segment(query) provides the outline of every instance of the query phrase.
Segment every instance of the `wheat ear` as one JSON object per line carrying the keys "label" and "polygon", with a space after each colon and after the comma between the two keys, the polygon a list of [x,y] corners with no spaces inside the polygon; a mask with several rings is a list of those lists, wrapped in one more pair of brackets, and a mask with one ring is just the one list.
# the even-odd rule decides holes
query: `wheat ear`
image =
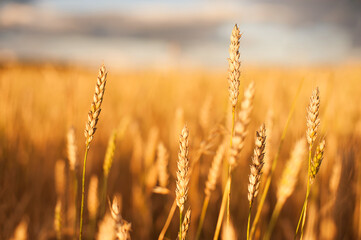
{"label": "wheat ear", "polygon": [[58,199],[55,208],[54,225],[57,240],[61,240],[62,238],[62,204],[60,199]]}
{"label": "wheat ear", "polygon": [[182,239],[180,240],[186,240],[187,233],[189,228],[191,215],[191,211],[189,207],[188,210],[187,210],[183,220],[182,227],[182,235],[181,233]]}
{"label": "wheat ear", "polygon": [[240,43],[239,41],[241,36],[237,23],[233,28],[230,39],[231,41],[230,45],[229,50],[230,57],[228,58],[229,66],[228,72],[229,92],[229,98],[233,109],[234,108],[235,108],[238,100],[239,90],[240,80],[239,82],[240,72],[240,66],[241,64],[239,59],[240,57],[239,49]]}
{"label": "wheat ear", "polygon": [[176,194],[176,199],[177,205],[180,211],[180,222],[179,239],[182,239],[182,215],[184,208],[185,203],[187,199],[188,191],[189,176],[188,173],[189,168],[188,149],[189,151],[188,143],[189,131],[186,125],[184,127],[180,136],[179,143],[180,148],[179,149],[177,167],[177,171]]}
{"label": "wheat ear", "polygon": [[251,211],[253,204],[255,198],[257,197],[259,189],[260,181],[262,173],[262,168],[264,164],[264,155],[266,136],[266,130],[264,125],[264,123],[256,133],[256,138],[254,151],[250,168],[249,182],[248,187],[249,214],[248,215],[247,235],[247,239],[249,239],[250,222],[251,216]]}
{"label": "wheat ear", "polygon": [[84,132],[86,140],[85,143],[86,147],[83,164],[82,181],[82,195],[81,202],[80,217],[79,240],[82,239],[83,219],[84,204],[85,192],[85,178],[86,162],[88,153],[90,146],[90,144],[93,139],[94,134],[96,130],[96,126],[98,121],[104,94],[106,82],[107,73],[106,69],[103,64],[100,69],[95,88],[95,92],[93,98],[93,102],[91,103],[91,107],[88,116],[88,120],[86,123],[85,132]]}

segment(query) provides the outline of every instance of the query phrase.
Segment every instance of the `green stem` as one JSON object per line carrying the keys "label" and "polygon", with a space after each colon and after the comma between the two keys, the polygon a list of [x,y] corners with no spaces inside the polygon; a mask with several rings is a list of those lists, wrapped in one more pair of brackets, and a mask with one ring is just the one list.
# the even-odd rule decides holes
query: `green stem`
{"label": "green stem", "polygon": [[303,84],[303,80],[301,80],[297,91],[294,99],[293,100],[289,114],[284,128],[282,134],[278,148],[271,167],[271,171],[267,178],[267,180],[259,203],[255,217],[255,218],[252,224],[250,236],[251,240],[255,232],[256,227],[260,217],[265,200],[269,190],[273,175],[276,168],[277,164],[286,135],[291,119],[295,110],[296,103],[301,90]]}
{"label": "green stem", "polygon": [[83,164],[82,182],[82,193],[81,204],[80,221],[79,236],[79,240],[83,239],[82,238],[83,219],[84,204],[85,192],[85,177],[86,163],[87,157],[89,150],[89,145],[90,144],[86,145],[86,149]]}
{"label": "green stem", "polygon": [[250,238],[250,225],[251,215],[252,205],[250,202],[249,211],[248,217],[247,230],[247,240],[251,239]]}
{"label": "green stem", "polygon": [[275,225],[278,219],[280,213],[283,206],[283,202],[277,201],[279,202],[277,202],[272,214],[269,226],[268,227],[267,231],[263,239],[264,240],[269,240],[273,231]]}
{"label": "green stem", "polygon": [[209,203],[210,197],[211,196],[207,195],[206,196],[204,200],[201,214],[199,224],[197,229],[196,238],[194,239],[198,240],[199,239],[201,234],[202,228],[204,221],[207,209]]}
{"label": "green stem", "polygon": [[215,233],[213,240],[218,240],[218,239],[220,232],[222,222],[224,215],[224,213],[226,206],[227,199],[228,193],[230,190],[230,178],[228,178],[225,188],[224,193],[222,199],[222,201],[220,211],[217,222]]}

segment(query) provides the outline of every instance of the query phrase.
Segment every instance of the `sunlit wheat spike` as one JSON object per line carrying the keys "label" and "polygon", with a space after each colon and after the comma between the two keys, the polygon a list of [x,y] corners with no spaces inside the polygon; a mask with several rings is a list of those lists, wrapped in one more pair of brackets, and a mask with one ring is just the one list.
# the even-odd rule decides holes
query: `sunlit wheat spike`
{"label": "sunlit wheat spike", "polygon": [[75,167],[76,168],[78,163],[77,160],[77,147],[75,143],[75,131],[73,127],[72,127],[68,130],[67,137],[67,153],[69,164],[70,169],[71,171],[75,171]]}
{"label": "sunlit wheat spike", "polygon": [[232,223],[231,221],[229,224],[225,224],[225,225],[222,231],[222,240],[236,240],[237,238],[236,232]]}
{"label": "sunlit wheat spike", "polygon": [[186,238],[190,223],[191,213],[191,211],[189,207],[188,210],[187,210],[184,218],[182,224],[182,232],[181,237],[182,235],[182,240],[185,240]]}
{"label": "sunlit wheat spike", "polygon": [[104,65],[102,65],[99,71],[99,72],[95,88],[95,92],[93,98],[93,102],[91,103],[91,107],[89,112],[88,115],[88,121],[86,122],[85,133],[86,142],[85,142],[88,147],[93,138],[94,134],[96,130],[96,126],[98,121],[101,110],[101,106],[105,89],[107,73],[106,69]]}
{"label": "sunlit wheat spike", "polygon": [[158,144],[157,153],[157,158],[156,162],[158,171],[158,179],[160,187],[167,188],[169,176],[167,168],[168,164],[169,155],[166,148],[162,142]]}
{"label": "sunlit wheat spike", "polygon": [[121,203],[119,198],[116,194],[113,198],[112,202],[110,207],[111,213],[112,218],[117,222],[120,222],[121,220],[121,205],[120,205]]}
{"label": "sunlit wheat spike", "polygon": [[310,98],[310,102],[307,111],[307,129],[306,133],[307,139],[309,145],[312,146],[315,141],[317,137],[317,130],[319,126],[320,122],[319,115],[319,110],[320,102],[319,91],[318,87],[314,89]]}
{"label": "sunlit wheat spike", "polygon": [[240,80],[239,82],[240,72],[240,63],[241,65],[239,58],[240,58],[239,49],[240,44],[239,42],[241,35],[238,27],[237,24],[233,28],[230,39],[231,41],[229,49],[229,52],[230,56],[228,60],[229,64],[228,76],[229,88],[229,98],[233,108],[236,106],[238,100],[239,90]]}
{"label": "sunlit wheat spike", "polygon": [[264,163],[263,158],[264,158],[264,154],[266,135],[266,130],[264,125],[262,125],[259,130],[259,131],[256,132],[256,136],[254,152],[252,159],[252,162],[250,168],[249,182],[248,189],[248,199],[250,203],[250,205],[252,205],[254,200],[258,193],[261,175],[262,175],[262,168]]}
{"label": "sunlit wheat spike", "polygon": [[218,147],[215,157],[214,155],[214,158],[211,167],[208,174],[208,178],[206,183],[205,194],[209,196],[211,195],[211,192],[215,190],[217,178],[218,178],[220,166],[222,162],[223,157],[225,152],[225,144],[223,144]]}
{"label": "sunlit wheat spike", "polygon": [[98,191],[98,180],[97,176],[93,175],[90,180],[88,194],[88,207],[89,215],[91,219],[95,219],[97,214],[98,206],[99,208]]}
{"label": "sunlit wheat spike", "polygon": [[312,182],[318,172],[322,162],[324,154],[325,144],[325,139],[322,139],[318,146],[317,147],[315,154],[313,158],[312,160],[311,158],[311,167],[310,171],[311,171],[310,177],[310,181]]}
{"label": "sunlit wheat spike", "polygon": [[238,118],[235,123],[234,131],[234,135],[232,139],[232,147],[230,151],[229,163],[232,168],[236,167],[237,161],[236,163],[237,157],[243,148],[244,144],[244,141],[247,134],[247,127],[250,121],[250,115],[253,108],[254,88],[254,84],[255,83],[251,82],[246,89],[244,93],[244,98],[242,102],[240,112],[239,110]]}
{"label": "sunlit wheat spike", "polygon": [[279,185],[277,193],[277,200],[283,204],[292,193],[294,190],[297,180],[298,174],[300,170],[304,155],[306,151],[305,146],[306,148],[306,144],[305,139],[301,139],[296,143],[289,159],[283,171]]}
{"label": "sunlit wheat spike", "polygon": [[181,211],[179,212],[183,212],[186,199],[187,199],[188,189],[189,175],[188,177],[189,166],[188,151],[189,149],[188,144],[188,140],[189,132],[187,126],[184,126],[184,127],[181,133],[179,141],[179,148],[177,167],[177,172],[176,193],[176,199],[177,205]]}
{"label": "sunlit wheat spike", "polygon": [[103,166],[104,177],[108,177],[113,161],[116,145],[116,131],[113,131],[113,132],[109,140],[108,144],[104,161]]}
{"label": "sunlit wheat spike", "polygon": [[55,231],[57,236],[57,239],[60,240],[62,237],[62,206],[61,201],[62,200],[58,199],[55,207],[54,224]]}

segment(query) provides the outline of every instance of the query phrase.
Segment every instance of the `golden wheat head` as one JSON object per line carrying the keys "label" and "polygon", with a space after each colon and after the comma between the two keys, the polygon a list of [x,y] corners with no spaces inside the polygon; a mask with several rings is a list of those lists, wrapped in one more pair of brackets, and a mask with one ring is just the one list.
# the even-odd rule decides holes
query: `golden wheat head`
{"label": "golden wheat head", "polygon": [[252,162],[250,168],[251,172],[249,176],[248,195],[248,199],[251,206],[253,203],[253,201],[257,195],[259,190],[260,180],[262,173],[262,168],[264,164],[263,158],[264,158],[265,143],[266,137],[266,130],[264,125],[262,125],[259,130],[259,131],[256,132],[256,136],[254,152],[252,159]]}
{"label": "golden wheat head", "polygon": [[180,148],[178,156],[177,169],[176,195],[177,206],[179,207],[181,213],[182,212],[183,212],[186,199],[187,199],[188,189],[189,175],[188,177],[189,168],[188,149],[189,151],[188,142],[189,132],[187,126],[184,126],[184,127],[180,136],[180,138],[179,142]]}
{"label": "golden wheat head", "polygon": [[104,65],[102,65],[99,71],[99,72],[95,88],[95,92],[93,98],[93,102],[91,103],[91,107],[89,112],[88,115],[88,120],[86,123],[85,132],[84,132],[86,140],[86,146],[90,147],[89,146],[93,138],[94,134],[96,130],[96,126],[98,121],[101,110],[101,105],[102,103],[105,90],[105,87],[107,79],[107,71]]}

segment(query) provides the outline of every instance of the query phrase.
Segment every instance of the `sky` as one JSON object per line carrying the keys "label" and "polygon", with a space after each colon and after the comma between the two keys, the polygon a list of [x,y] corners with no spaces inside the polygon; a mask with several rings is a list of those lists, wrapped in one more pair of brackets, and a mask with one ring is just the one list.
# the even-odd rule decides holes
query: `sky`
{"label": "sky", "polygon": [[312,1],[282,0],[205,1],[199,0],[168,1],[150,0],[146,1],[138,0],[126,1],[120,0],[87,0],[60,0],[8,1],[0,0],[0,61],[20,60],[33,61],[55,61],[93,65],[101,63],[111,64],[118,68],[219,67],[223,67],[227,65],[229,39],[232,28],[237,23],[243,35],[241,41],[241,61],[252,64],[293,65],[334,64],[361,60],[361,1],[316,0]]}

